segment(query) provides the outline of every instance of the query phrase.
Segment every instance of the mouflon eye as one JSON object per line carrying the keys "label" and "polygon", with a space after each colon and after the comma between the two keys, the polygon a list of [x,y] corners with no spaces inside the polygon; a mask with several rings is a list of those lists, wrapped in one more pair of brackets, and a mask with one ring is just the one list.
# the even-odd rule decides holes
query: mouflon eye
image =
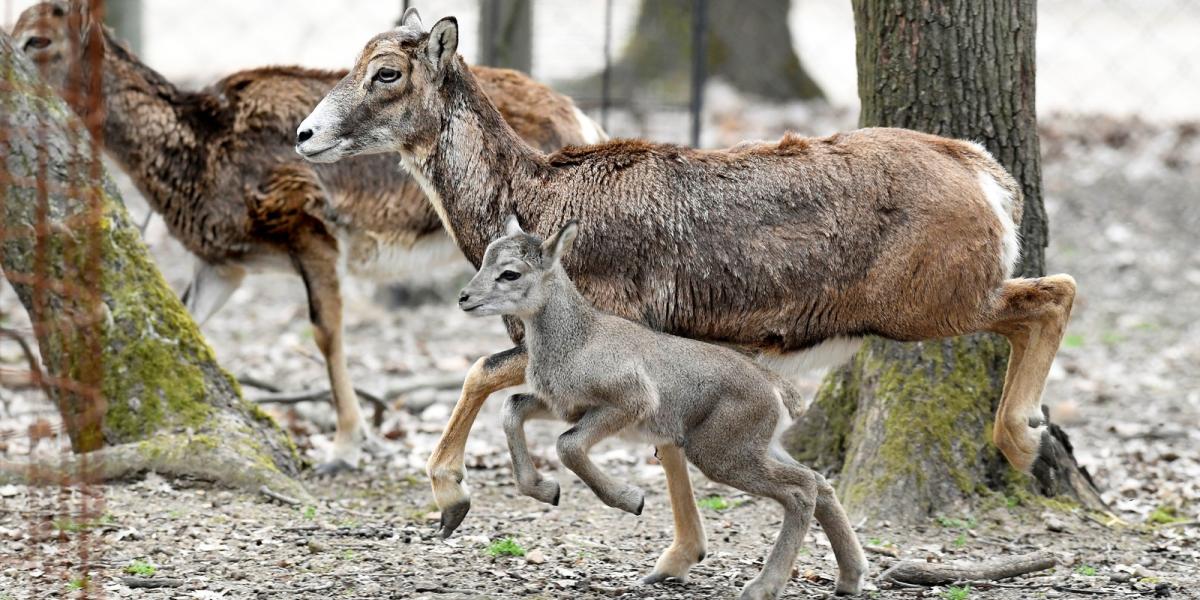
{"label": "mouflon eye", "polygon": [[48,47],[52,44],[50,38],[40,37],[31,37],[26,43],[23,50],[38,49],[43,49]]}
{"label": "mouflon eye", "polygon": [[509,281],[514,281],[520,278],[521,274],[517,272],[510,270],[505,270],[499,275],[498,280]]}
{"label": "mouflon eye", "polygon": [[397,81],[401,77],[401,73],[397,70],[389,68],[381,68],[376,73],[374,77],[375,80],[382,83],[389,83]]}

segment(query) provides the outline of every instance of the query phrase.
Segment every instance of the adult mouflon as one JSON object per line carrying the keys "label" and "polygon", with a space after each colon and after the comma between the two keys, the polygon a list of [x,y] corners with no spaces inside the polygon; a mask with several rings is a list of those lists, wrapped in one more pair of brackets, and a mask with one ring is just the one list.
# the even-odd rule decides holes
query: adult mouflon
{"label": "adult mouflon", "polygon": [[[13,33],[19,47],[34,61],[46,82],[62,93],[85,119],[103,117],[104,150],[128,173],[154,210],[162,216],[171,234],[195,256],[195,272],[183,301],[200,324],[221,308],[250,271],[277,270],[298,274],[305,283],[315,341],[325,360],[338,424],[331,453],[318,472],[333,472],[356,464],[366,431],[348,370],[343,342],[340,272],[392,280],[444,267],[461,256],[418,184],[395,167],[395,158],[373,156],[333,165],[311,165],[292,152],[293,128],[345,73],[290,67],[269,67],[233,73],[200,92],[183,91],[138,58],[90,13],[89,3],[77,0],[39,3],[22,12]],[[603,133],[566,98],[514,71],[482,68],[476,71],[491,97],[527,141],[546,150],[604,139]],[[409,10],[402,20],[420,28],[417,12]],[[100,99],[96,106],[80,101],[84,97]]]}
{"label": "adult mouflon", "polygon": [[[793,460],[779,444],[778,436],[785,430],[798,407],[784,399],[790,395],[765,368],[732,349],[661,333],[623,318],[596,310],[577,290],[561,264],[576,238],[577,226],[572,220],[549,239],[528,235],[511,216],[504,236],[490,243],[480,269],[460,295],[459,308],[475,316],[506,315],[521,319],[528,356],[527,379],[533,393],[513,395],[505,405],[504,426],[520,491],[552,505],[559,503],[559,484],[539,476],[525,442],[524,422],[536,418],[557,418],[573,424],[557,441],[558,456],[564,465],[579,476],[605,504],[640,515],[645,502],[642,490],[613,479],[589,460],[588,451],[605,438],[620,435],[653,442],[662,453],[680,451],[710,479],[779,502],[785,513],[780,533],[760,575],[746,585],[742,598],[773,599],[783,591],[814,514],[829,538],[839,566],[838,594],[858,594],[867,567],[858,540],[831,486],[820,476]],[[665,554],[648,580],[684,576],[690,563],[672,564],[673,557]]]}
{"label": "adult mouflon", "polygon": [[[446,17],[427,31],[404,27],[370,39],[353,68],[301,125],[297,152],[317,162],[383,152],[398,152],[406,169],[426,188],[429,198],[468,259],[480,266],[488,242],[501,233],[506,215],[516,214],[530,231],[548,235],[573,218],[583,225],[575,249],[563,264],[582,294],[601,309],[675,335],[743,347],[770,362],[837,362],[848,357],[863,335],[913,342],[989,330],[1008,337],[1012,350],[993,440],[1015,468],[1031,471],[1046,431],[1040,406],[1041,392],[1071,310],[1076,285],[1071,277],[1010,278],[1019,253],[1017,230],[1023,199],[1016,181],[978,144],[899,129],[865,129],[817,139],[786,135],[777,143],[748,143],[729,150],[702,151],[676,145],[620,140],[545,154],[523,143],[501,117],[457,52],[458,22]],[[520,323],[509,319],[509,330],[516,347],[477,362],[428,467],[446,536],[469,511],[469,496],[463,483],[463,451],[470,426],[489,393],[523,382],[527,360]]]}

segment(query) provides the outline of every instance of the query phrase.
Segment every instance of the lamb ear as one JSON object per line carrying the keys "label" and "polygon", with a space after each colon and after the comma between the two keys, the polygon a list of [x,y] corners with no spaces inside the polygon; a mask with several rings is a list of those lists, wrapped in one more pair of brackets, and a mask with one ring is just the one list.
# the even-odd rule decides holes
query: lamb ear
{"label": "lamb ear", "polygon": [[425,31],[418,11],[416,7],[409,7],[404,13],[399,22],[399,26],[414,28],[419,31]]}
{"label": "lamb ear", "polygon": [[513,236],[525,233],[519,223],[518,218],[514,213],[507,218],[505,225],[505,236]]}
{"label": "lamb ear", "polygon": [[576,220],[571,220],[564,225],[555,235],[543,242],[541,250],[544,258],[551,264],[560,261],[570,250],[577,236],[578,224]]}
{"label": "lamb ear", "polygon": [[445,17],[437,22],[430,31],[425,51],[427,57],[433,65],[439,78],[454,57],[457,50],[459,32],[456,17]]}

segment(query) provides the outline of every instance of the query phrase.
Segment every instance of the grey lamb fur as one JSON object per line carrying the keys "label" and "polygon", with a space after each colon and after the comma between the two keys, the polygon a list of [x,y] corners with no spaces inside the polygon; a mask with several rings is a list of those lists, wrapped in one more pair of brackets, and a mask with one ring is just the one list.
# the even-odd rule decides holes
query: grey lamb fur
{"label": "grey lamb fur", "polygon": [[505,236],[489,244],[480,270],[462,292],[459,303],[463,311],[476,316],[511,315],[523,321],[529,360],[526,378],[535,393],[512,395],[504,406],[504,426],[520,491],[536,499],[557,505],[560,492],[557,482],[540,477],[526,447],[523,426],[530,418],[558,418],[575,424],[558,438],[557,448],[562,464],[576,473],[605,504],[640,515],[645,497],[639,488],[614,480],[589,460],[587,453],[599,441],[617,435],[631,436],[661,446],[675,445],[710,479],[779,502],[786,511],[781,532],[760,574],[743,589],[742,598],[775,598],[783,590],[814,514],[829,537],[839,565],[838,594],[859,592],[867,566],[856,536],[831,486],[818,474],[794,461],[778,444],[778,435],[791,420],[784,398],[787,392],[769,372],[735,350],[662,333],[596,309],[579,293],[560,262],[575,240],[577,225],[571,221],[547,241],[522,231],[516,217],[509,217]]}

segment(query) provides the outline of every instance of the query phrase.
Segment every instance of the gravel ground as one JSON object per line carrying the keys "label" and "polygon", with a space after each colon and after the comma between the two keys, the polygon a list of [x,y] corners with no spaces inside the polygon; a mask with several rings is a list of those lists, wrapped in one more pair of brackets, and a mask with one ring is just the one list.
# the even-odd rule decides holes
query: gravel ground
{"label": "gravel ground", "polygon": [[[671,525],[663,478],[648,449],[606,443],[594,453],[605,468],[647,490],[646,513],[637,518],[604,506],[556,463],[553,424],[534,423],[529,436],[533,452],[564,487],[562,507],[547,507],[515,493],[494,398],[484,409],[467,450],[474,506],[462,528],[446,543],[433,538],[436,518],[422,467],[458,393],[454,390],[424,390],[399,397],[379,428],[396,452],[371,461],[360,474],[308,483],[318,502],[293,507],[195,482],[148,479],[85,490],[0,487],[0,599],[70,597],[86,571],[89,596],[161,598],[411,598],[536,597],[657,598],[730,597],[757,571],[781,522],[779,507],[695,477],[709,536],[709,555],[686,585],[637,586],[669,540]],[[872,578],[899,558],[937,561],[976,560],[1042,549],[1054,553],[1062,564],[1055,571],[1004,582],[1005,587],[975,586],[970,597],[1009,598],[1131,596],[1199,597],[1200,415],[1200,192],[1200,143],[1194,126],[1151,126],[1135,121],[1053,118],[1044,126],[1046,201],[1052,224],[1049,269],[1073,274],[1081,284],[1074,319],[1047,386],[1046,402],[1071,435],[1080,458],[1129,527],[1107,528],[1084,515],[998,508],[969,515],[939,515],[921,528],[869,521],[859,524],[860,538],[884,552],[869,554]],[[500,322],[468,320],[447,301],[391,309],[372,299],[387,295],[355,283],[346,317],[351,371],[360,387],[382,394],[421,377],[462,374],[476,357],[506,346]],[[327,385],[313,344],[298,279],[284,276],[253,276],[204,330],[230,371],[294,391]],[[29,432],[59,431],[52,407],[34,393],[0,389],[0,456],[49,455],[63,447],[53,434],[31,449]],[[810,535],[785,598],[831,596],[835,569],[826,540],[817,528]],[[322,457],[332,434],[332,410],[319,402],[274,410],[311,460]],[[146,238],[172,284],[180,290],[190,269],[187,256],[155,221]],[[154,566],[154,577],[179,579],[180,587],[131,590],[118,579],[134,563]],[[432,274],[430,281],[409,287],[405,297],[449,296],[466,272]],[[10,288],[0,290],[0,312],[7,327],[29,327]],[[942,597],[947,591],[878,589],[871,596],[887,598]],[[489,557],[488,547],[510,536],[526,555]],[[14,370],[22,365],[14,344],[0,343],[0,366]],[[1177,517],[1194,525],[1151,526]],[[131,210],[140,215],[145,206],[131,198]]]}

